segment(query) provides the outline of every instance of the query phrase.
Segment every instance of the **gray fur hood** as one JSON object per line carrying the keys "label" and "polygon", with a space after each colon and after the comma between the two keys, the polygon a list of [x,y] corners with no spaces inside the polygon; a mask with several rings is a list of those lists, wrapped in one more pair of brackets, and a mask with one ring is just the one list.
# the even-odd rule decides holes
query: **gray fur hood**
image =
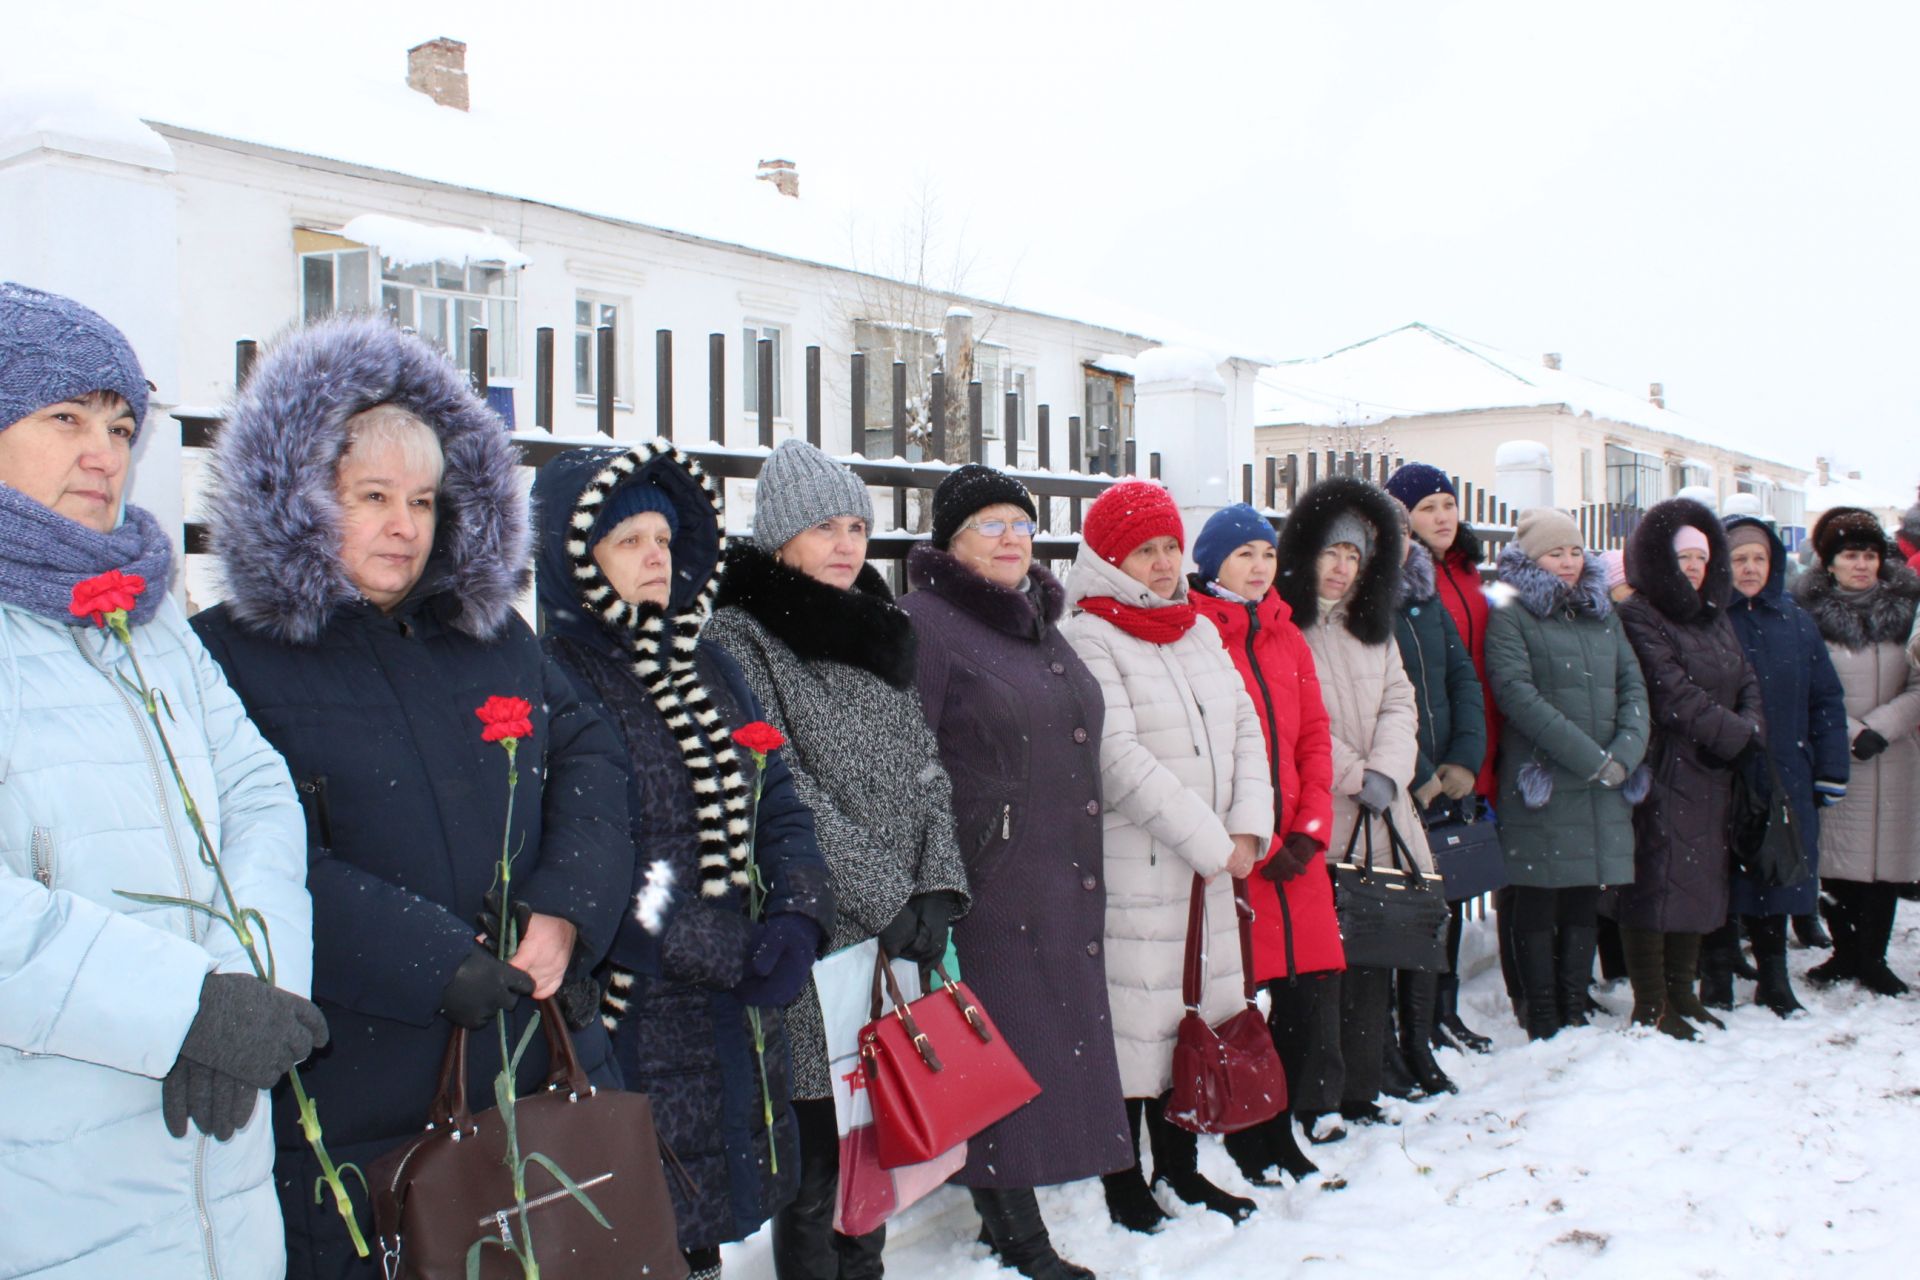
{"label": "gray fur hood", "polygon": [[241,624],[285,642],[304,645],[317,639],[338,610],[361,599],[338,557],[340,533],[334,474],[347,444],[345,422],[355,414],[382,403],[397,403],[436,430],[445,458],[434,548],[420,589],[446,594],[458,605],[452,626],[479,639],[497,636],[531,579],[529,503],[515,473],[520,457],[501,419],[474,395],[464,377],[439,350],[377,316],[331,318],[287,333],[256,364],[214,442],[208,512],[213,546],[225,573],[228,609]]}
{"label": "gray fur hood", "polygon": [[1593,551],[1583,551],[1583,569],[1577,582],[1571,589],[1555,575],[1541,567],[1515,543],[1509,543],[1502,551],[1496,563],[1497,578],[1520,604],[1537,617],[1546,618],[1559,609],[1570,606],[1576,613],[1598,618],[1605,618],[1613,609],[1606,582],[1606,565]]}

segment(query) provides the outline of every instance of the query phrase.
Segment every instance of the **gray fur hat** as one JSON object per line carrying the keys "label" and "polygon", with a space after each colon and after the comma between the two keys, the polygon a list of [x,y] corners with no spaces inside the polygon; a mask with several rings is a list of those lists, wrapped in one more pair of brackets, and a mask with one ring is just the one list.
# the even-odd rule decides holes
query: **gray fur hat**
{"label": "gray fur hat", "polygon": [[855,516],[871,524],[875,515],[867,488],[851,470],[816,447],[799,439],[789,439],[776,448],[762,467],[755,489],[754,543],[772,555],[804,529],[838,516]]}

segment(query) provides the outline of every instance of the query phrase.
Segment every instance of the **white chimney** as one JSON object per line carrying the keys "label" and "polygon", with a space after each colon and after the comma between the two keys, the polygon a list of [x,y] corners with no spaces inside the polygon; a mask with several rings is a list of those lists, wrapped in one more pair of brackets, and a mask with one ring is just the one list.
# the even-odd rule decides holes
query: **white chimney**
{"label": "white chimney", "polygon": [[468,76],[463,62],[467,45],[462,41],[441,37],[412,47],[408,52],[407,84],[411,89],[429,96],[436,104],[453,108],[464,112],[469,110]]}

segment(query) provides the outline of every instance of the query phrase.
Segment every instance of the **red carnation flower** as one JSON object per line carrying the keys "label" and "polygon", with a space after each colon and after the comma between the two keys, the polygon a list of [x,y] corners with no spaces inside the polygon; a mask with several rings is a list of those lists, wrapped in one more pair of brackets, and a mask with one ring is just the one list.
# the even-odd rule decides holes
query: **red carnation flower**
{"label": "red carnation flower", "polygon": [[787,740],[777,728],[765,721],[754,721],[733,731],[732,736],[736,743],[758,756],[763,757],[785,745]]}
{"label": "red carnation flower", "polygon": [[107,615],[131,609],[146,587],[146,580],[138,574],[125,574],[118,570],[111,570],[75,584],[71,594],[70,612],[80,618],[91,618],[95,626],[107,626]]}
{"label": "red carnation flower", "polygon": [[531,736],[531,704],[523,698],[491,696],[474,713],[484,723],[483,740],[490,743]]}

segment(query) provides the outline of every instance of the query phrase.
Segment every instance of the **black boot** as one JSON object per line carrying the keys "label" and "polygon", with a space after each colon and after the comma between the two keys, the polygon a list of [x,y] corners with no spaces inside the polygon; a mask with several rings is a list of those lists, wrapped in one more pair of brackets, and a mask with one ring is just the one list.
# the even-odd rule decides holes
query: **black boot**
{"label": "black boot", "polygon": [[1825,928],[1817,911],[1791,917],[1793,936],[1801,946],[1808,948],[1831,949],[1833,945],[1833,940]]}
{"label": "black boot", "polygon": [[1556,932],[1554,944],[1554,993],[1562,1027],[1575,1028],[1589,1026],[1593,1003],[1589,991],[1597,945],[1597,928],[1592,925],[1561,925]]}
{"label": "black boot", "polygon": [[838,1135],[832,1100],[796,1100],[793,1105],[800,1141],[799,1188],[794,1198],[774,1216],[772,1249],[777,1280],[851,1280],[882,1276],[880,1259],[885,1239],[884,1226],[863,1237],[844,1237],[832,1229],[838,1186]]}
{"label": "black boot", "polygon": [[1495,891],[1494,899],[1496,912],[1496,937],[1504,984],[1518,1024],[1524,1029],[1527,1025],[1525,995],[1520,978],[1514,950],[1513,917],[1513,891],[1510,887]]}
{"label": "black boot", "polygon": [[1551,930],[1515,931],[1513,938],[1516,968],[1521,982],[1526,1015],[1525,1028],[1530,1040],[1545,1040],[1556,1034],[1561,1026],[1555,979],[1555,940]]}
{"label": "black boot", "polygon": [[1895,997],[1907,994],[1911,988],[1888,967],[1886,959],[1898,906],[1897,888],[1891,884],[1876,883],[1870,886],[1863,905],[1856,979],[1863,988],[1882,996]]}
{"label": "black boot", "polygon": [[1154,1198],[1146,1182],[1139,1158],[1139,1147],[1145,1100],[1128,1097],[1125,1101],[1135,1159],[1132,1168],[1102,1175],[1103,1186],[1111,1220],[1117,1225],[1139,1233],[1156,1233],[1169,1217]]}
{"label": "black boot", "polygon": [[1698,1038],[1695,1029],[1671,1007],[1665,966],[1666,934],[1623,926],[1619,929],[1623,956],[1634,997],[1631,1019],[1634,1024],[1650,1026],[1676,1039],[1691,1040]]}
{"label": "black boot", "polygon": [[1771,1010],[1783,1019],[1804,1011],[1791,986],[1787,961],[1785,916],[1767,916],[1746,918],[1746,930],[1752,941],[1759,974],[1755,995],[1755,1003]]}
{"label": "black boot", "polygon": [[1185,1203],[1202,1205],[1229,1218],[1237,1224],[1251,1216],[1258,1207],[1254,1201],[1228,1193],[1204,1178],[1197,1170],[1197,1135],[1174,1125],[1164,1117],[1164,1096],[1149,1101],[1146,1111],[1146,1127],[1154,1159],[1154,1184],[1164,1183]]}
{"label": "black boot", "polygon": [[1699,998],[1704,1006],[1719,1009],[1732,1009],[1734,998],[1735,959],[1739,949],[1738,929],[1731,922],[1727,925],[1703,937],[1700,952],[1700,979]]}
{"label": "black boot", "polygon": [[1855,977],[1858,971],[1860,922],[1855,885],[1850,882],[1822,880],[1819,909],[1831,931],[1832,954],[1827,960],[1809,970],[1806,976],[1809,981],[1822,986]]}
{"label": "black boot", "polygon": [[1033,1189],[973,1189],[970,1194],[981,1217],[983,1238],[1004,1266],[1011,1267],[1032,1280],[1094,1280],[1095,1272],[1062,1259],[1053,1248]]}
{"label": "black boot", "polygon": [[1391,1007],[1391,1000],[1384,1024],[1384,1041],[1381,1060],[1381,1079],[1380,1092],[1390,1097],[1403,1100],[1417,1099],[1424,1096],[1421,1085],[1416,1079],[1401,1046],[1401,1039]]}
{"label": "black boot", "polygon": [[1273,1119],[1224,1136],[1223,1145],[1245,1179],[1255,1186],[1280,1186],[1284,1181],[1277,1171],[1277,1162],[1271,1130],[1288,1125],[1287,1114],[1283,1112]]}
{"label": "black boot", "polygon": [[1732,944],[1731,950],[1732,972],[1734,977],[1750,981],[1758,981],[1758,971],[1753,962],[1749,960],[1745,944],[1747,940],[1743,935],[1743,926],[1739,917],[1730,917],[1726,927]]}
{"label": "black boot", "polygon": [[1437,1000],[1437,975],[1428,972],[1400,971],[1397,976],[1399,992],[1401,1047],[1416,1084],[1428,1095],[1459,1092],[1457,1087],[1435,1060],[1432,1043]]}
{"label": "black boot", "polygon": [[1437,1012],[1431,1041],[1434,1048],[1452,1047],[1464,1051],[1487,1053],[1493,1048],[1491,1039],[1470,1029],[1460,1017],[1458,1011],[1459,979],[1459,956],[1463,931],[1463,903],[1450,903],[1450,918],[1448,936],[1448,972],[1439,976],[1437,984]]}
{"label": "black boot", "polygon": [[1664,934],[1665,971],[1669,1006],[1683,1017],[1696,1023],[1703,1022],[1723,1031],[1726,1025],[1710,1012],[1700,1000],[1694,988],[1702,942],[1704,934],[1675,932]]}

